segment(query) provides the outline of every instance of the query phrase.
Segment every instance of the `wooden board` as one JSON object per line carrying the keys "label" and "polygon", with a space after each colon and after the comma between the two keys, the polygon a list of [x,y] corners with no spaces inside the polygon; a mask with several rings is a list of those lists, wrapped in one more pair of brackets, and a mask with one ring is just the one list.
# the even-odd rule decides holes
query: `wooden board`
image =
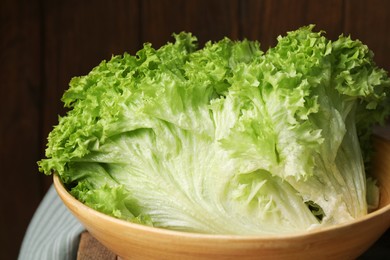
{"label": "wooden board", "polygon": [[93,237],[91,236],[89,232],[83,232],[81,235],[80,240],[79,247],[77,255],[77,260],[116,260],[117,256],[105,247],[98,241]]}

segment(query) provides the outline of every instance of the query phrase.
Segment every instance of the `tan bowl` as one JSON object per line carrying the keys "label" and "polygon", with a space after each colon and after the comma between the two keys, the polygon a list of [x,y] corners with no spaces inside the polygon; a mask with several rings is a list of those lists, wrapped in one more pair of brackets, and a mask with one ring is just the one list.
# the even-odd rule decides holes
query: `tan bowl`
{"label": "tan bowl", "polygon": [[54,175],[54,184],[60,197],[70,210],[93,236],[109,249],[124,259],[256,259],[354,259],[364,252],[390,227],[390,141],[377,137],[376,142],[378,153],[375,164],[375,172],[380,184],[381,196],[379,209],[360,219],[347,224],[330,227],[294,235],[272,236],[274,237],[254,236],[208,235],[181,232],[149,227],[120,220],[98,212],[84,205],[69,194],[62,184],[58,176]]}

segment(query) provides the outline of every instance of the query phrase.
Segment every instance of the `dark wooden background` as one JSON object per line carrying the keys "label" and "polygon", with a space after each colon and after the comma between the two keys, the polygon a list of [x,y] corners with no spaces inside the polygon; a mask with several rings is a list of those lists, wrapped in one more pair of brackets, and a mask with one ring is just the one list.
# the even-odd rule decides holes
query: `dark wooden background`
{"label": "dark wooden background", "polygon": [[317,24],[317,29],[326,30],[329,38],[334,39],[341,33],[348,34],[363,41],[376,53],[375,60],[382,67],[390,71],[390,1],[383,0],[201,0],[98,0],[93,1],[71,0],[0,0],[0,7],[0,139],[0,202],[0,259],[16,259],[22,238],[34,211],[51,183],[51,178],[38,173],[36,162],[43,157],[47,134],[57,122],[57,115],[64,112],[60,99],[71,77],[85,74],[102,60],[126,51],[134,54],[146,42],[151,42],[156,48],[171,39],[172,32],[189,31],[198,37],[200,45],[209,40],[218,40],[225,36],[235,39],[245,38],[259,40],[262,44],[264,50],[275,44],[277,36],[286,32],[311,23]]}

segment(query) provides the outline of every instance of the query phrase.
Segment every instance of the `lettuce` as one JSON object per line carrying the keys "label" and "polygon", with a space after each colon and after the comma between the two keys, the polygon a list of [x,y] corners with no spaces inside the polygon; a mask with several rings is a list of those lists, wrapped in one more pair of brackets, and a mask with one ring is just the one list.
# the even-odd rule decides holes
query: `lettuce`
{"label": "lettuce", "polygon": [[[373,181],[366,182],[366,164],[369,160],[370,129],[374,124],[381,123],[389,113],[389,97],[390,81],[386,72],[375,65],[372,52],[359,41],[341,35],[336,41],[327,40],[321,32],[313,32],[314,26],[307,26],[279,37],[277,45],[264,53],[258,42],[246,40],[236,42],[226,38],[218,42],[209,42],[202,48],[198,48],[196,38],[189,33],[174,34],[175,41],[155,50],[149,43],[133,56],[127,53],[102,62],[87,75],[73,78],[61,101],[70,109],[49,134],[45,158],[39,162],[40,170],[46,174],[57,173],[73,195],[88,206],[115,217],[138,223],[176,230],[216,234],[274,234],[298,232],[324,226],[347,222],[367,214],[369,206],[366,199],[367,185],[375,185]],[[370,194],[379,191],[369,186]]]}

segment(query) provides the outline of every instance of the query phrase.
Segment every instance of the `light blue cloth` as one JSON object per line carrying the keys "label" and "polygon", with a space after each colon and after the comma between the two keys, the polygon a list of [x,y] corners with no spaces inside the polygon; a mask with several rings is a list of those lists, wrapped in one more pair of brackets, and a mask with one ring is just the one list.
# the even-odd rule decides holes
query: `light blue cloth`
{"label": "light blue cloth", "polygon": [[73,260],[77,258],[77,252],[80,239],[80,235],[85,229],[81,224],[67,209],[57,194],[53,186],[51,186],[35,213],[26,232],[19,255],[19,260]]}

